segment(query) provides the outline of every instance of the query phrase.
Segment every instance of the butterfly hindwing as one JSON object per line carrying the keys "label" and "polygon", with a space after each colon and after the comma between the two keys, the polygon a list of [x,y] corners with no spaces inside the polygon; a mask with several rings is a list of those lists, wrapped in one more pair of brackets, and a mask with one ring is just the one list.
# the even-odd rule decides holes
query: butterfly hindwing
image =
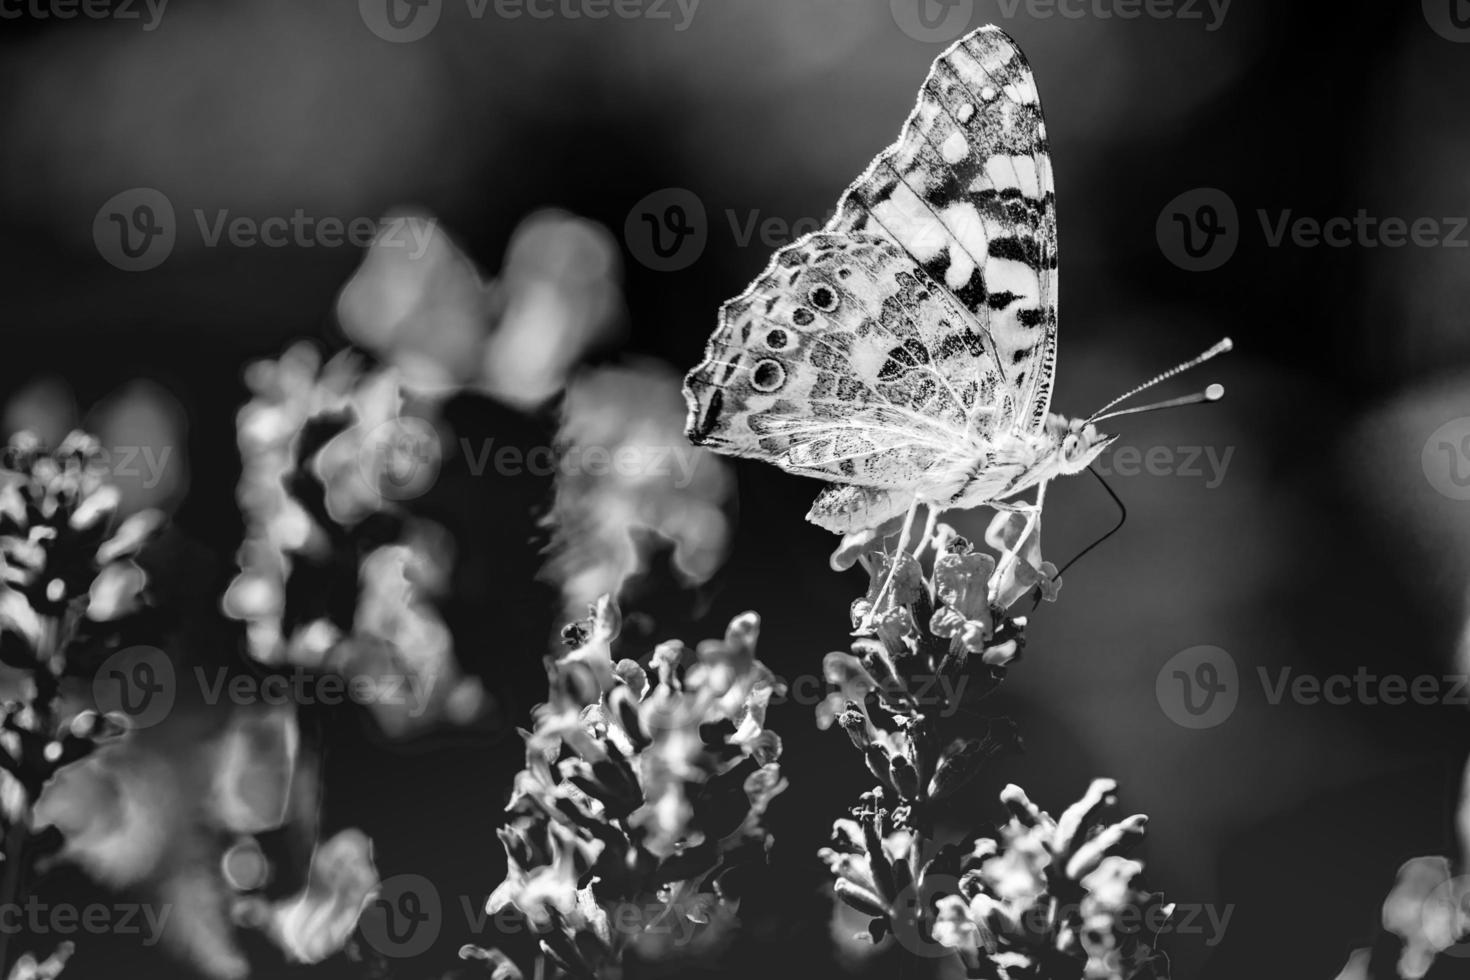
{"label": "butterfly hindwing", "polygon": [[807,515],[808,520],[828,530],[841,534],[847,534],[857,530],[876,528],[905,513],[916,498],[912,492],[894,489],[878,489],[848,484],[833,484],[819,494]]}
{"label": "butterfly hindwing", "polygon": [[1056,353],[1057,309],[1057,245],[1054,185],[1039,97],[1029,65],[1012,40],[997,28],[987,26],[956,43],[935,62],[897,142],[877,158],[843,196],[828,231],[886,236],[902,247],[969,312],[991,341],[1006,377],[996,407],[1005,424],[1018,431],[1036,431],[1048,413]]}
{"label": "butterfly hindwing", "polygon": [[766,272],[745,293],[725,305],[704,359],[686,378],[690,439],[725,453],[764,459],[792,472],[875,489],[933,489],[972,455],[964,447],[987,441],[995,423],[992,406],[1001,378],[995,355],[967,312],[891,241],[860,234],[816,234],[778,252]]}

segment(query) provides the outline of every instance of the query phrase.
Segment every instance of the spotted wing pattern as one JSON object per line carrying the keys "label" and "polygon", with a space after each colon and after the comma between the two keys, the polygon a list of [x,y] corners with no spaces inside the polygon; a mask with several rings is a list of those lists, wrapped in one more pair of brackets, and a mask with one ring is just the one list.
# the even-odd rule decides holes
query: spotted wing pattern
{"label": "spotted wing pattern", "polygon": [[1039,96],[1030,67],[1014,42],[999,28],[984,27],[959,41],[935,62],[897,142],[878,157],[843,196],[828,230],[883,235],[897,242],[937,281],[944,284],[992,339],[1006,374],[998,413],[1019,431],[1037,431],[1047,415],[1055,367],[1057,332],[1057,244],[1054,184]]}
{"label": "spotted wing pattern", "polygon": [[964,309],[891,241],[864,235],[818,234],[778,252],[764,276],[724,307],[702,363],[685,379],[691,414],[687,430],[695,442],[732,455],[760,457],[794,473],[873,488],[922,488],[966,459],[965,444],[988,441],[995,422],[991,408],[1001,373],[993,352]]}

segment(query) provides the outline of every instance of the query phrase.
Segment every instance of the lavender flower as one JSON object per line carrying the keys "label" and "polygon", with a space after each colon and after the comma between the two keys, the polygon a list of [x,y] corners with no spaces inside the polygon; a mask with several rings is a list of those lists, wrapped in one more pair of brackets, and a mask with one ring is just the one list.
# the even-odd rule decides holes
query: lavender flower
{"label": "lavender flower", "polygon": [[[1008,666],[1022,655],[1026,617],[1014,616],[996,600],[1009,597],[998,591],[997,559],[978,551],[945,525],[936,534],[938,555],[932,576],[926,578],[917,560],[907,554],[870,556],[871,581],[866,595],[853,603],[852,620],[860,635],[850,654],[830,653],[824,664],[827,679],[840,687],[818,710],[818,723],[825,728],[835,716],[864,755],[883,792],[895,794],[907,807],[924,809],[930,800],[950,795],[978,772],[984,761],[1018,743],[1011,725],[997,720],[983,739],[955,729],[952,719],[961,709],[971,711],[1003,681]],[[868,696],[870,692],[881,714],[874,718]]]}
{"label": "lavender flower", "polygon": [[833,845],[819,852],[834,877],[834,894],[847,905],[871,917],[867,938],[876,943],[892,935],[910,952],[922,956],[956,955],[970,977],[1123,980],[1167,975],[1167,962],[1135,928],[1139,917],[1157,931],[1171,909],[1133,885],[1143,866],[1120,855],[1143,831],[1143,816],[1111,821],[1114,783],[1096,780],[1083,800],[1054,821],[1011,786],[1001,796],[1014,816],[996,836],[976,838],[967,849],[935,842],[936,805],[975,777],[989,760],[1020,745],[1012,723],[994,718],[979,728],[956,714],[970,714],[999,684],[1024,651],[1026,619],[1011,610],[1027,594],[1054,601],[1059,585],[1055,567],[1041,559],[1038,528],[1022,541],[1023,515],[1001,512],[985,535],[996,556],[977,550],[945,525],[934,536],[936,557],[929,577],[911,554],[869,555],[870,587],[851,609],[857,638],[850,654],[830,653],[823,670],[836,689],[818,709],[818,725],[840,724],[863,757],[877,784],[835,828]]}
{"label": "lavender flower", "polygon": [[[512,906],[541,936],[541,950],[565,975],[593,977],[635,943],[647,947],[647,927],[674,917],[701,926],[732,918],[740,897],[740,877],[751,865],[763,862],[772,842],[760,818],[785,785],[779,770],[780,739],[764,727],[765,708],[778,687],[771,672],[754,656],[760,621],[752,612],[733,619],[723,640],[706,640],[692,651],[677,642],[660,644],[644,664],[610,655],[621,615],[610,598],[602,599],[588,618],[565,631],[570,651],[550,665],[551,697],[536,713],[535,732],[526,733],[527,765],[517,778],[507,823],[499,832],[508,856],[508,874],[486,903],[492,915]],[[465,955],[486,958],[490,952],[469,949]]]}
{"label": "lavender flower", "polygon": [[868,936],[875,942],[893,934],[908,951],[923,956],[956,955],[970,977],[1037,980],[1076,976],[1094,980],[1132,980],[1167,976],[1167,959],[1152,946],[1151,938],[1173,911],[1158,896],[1135,887],[1143,865],[1121,855],[1143,835],[1146,819],[1141,814],[1114,821],[1115,783],[1096,779],[1084,798],[1055,819],[1037,808],[1018,787],[1008,786],[1000,797],[1013,816],[994,836],[981,836],[965,847],[930,847],[921,834],[905,825],[905,815],[883,810],[880,794],[871,794],[855,812],[856,819],[836,821],[833,845],[820,852],[835,878],[834,893],[848,905],[873,917]]}

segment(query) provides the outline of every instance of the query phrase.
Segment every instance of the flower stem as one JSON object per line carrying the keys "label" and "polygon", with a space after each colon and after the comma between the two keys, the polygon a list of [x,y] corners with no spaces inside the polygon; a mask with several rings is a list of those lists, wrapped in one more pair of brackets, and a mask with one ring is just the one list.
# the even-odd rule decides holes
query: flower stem
{"label": "flower stem", "polygon": [[[29,821],[23,817],[13,822],[6,832],[4,846],[4,867],[0,874],[0,909],[16,907],[24,901],[24,855],[30,840]],[[0,930],[0,977],[8,977],[12,964],[10,941],[14,934],[14,930]]]}

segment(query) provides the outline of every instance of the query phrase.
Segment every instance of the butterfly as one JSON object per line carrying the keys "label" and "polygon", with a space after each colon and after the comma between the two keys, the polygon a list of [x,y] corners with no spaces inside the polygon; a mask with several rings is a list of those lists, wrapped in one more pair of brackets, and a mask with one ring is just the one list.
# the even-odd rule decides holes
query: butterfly
{"label": "butterfly", "polygon": [[[900,135],[845,192],[827,226],[778,251],[757,281],[723,306],[703,360],[685,377],[686,435],[695,443],[727,455],[767,460],[788,472],[828,481],[806,518],[824,528],[850,537],[904,517],[901,551],[920,503],[929,509],[928,536],[940,511],[986,505],[1028,514],[1023,543],[1039,514],[1047,481],[1085,470],[1116,438],[1096,431],[1102,411],[1082,420],[1049,412],[1057,356],[1058,262],[1055,188],[1042,109],[1031,68],[1011,37],[989,25],[957,41],[935,61]],[[1228,340],[1124,397],[1230,348]],[[1016,499],[1034,487],[1034,503]],[[1220,397],[1214,385],[1199,401]]]}

